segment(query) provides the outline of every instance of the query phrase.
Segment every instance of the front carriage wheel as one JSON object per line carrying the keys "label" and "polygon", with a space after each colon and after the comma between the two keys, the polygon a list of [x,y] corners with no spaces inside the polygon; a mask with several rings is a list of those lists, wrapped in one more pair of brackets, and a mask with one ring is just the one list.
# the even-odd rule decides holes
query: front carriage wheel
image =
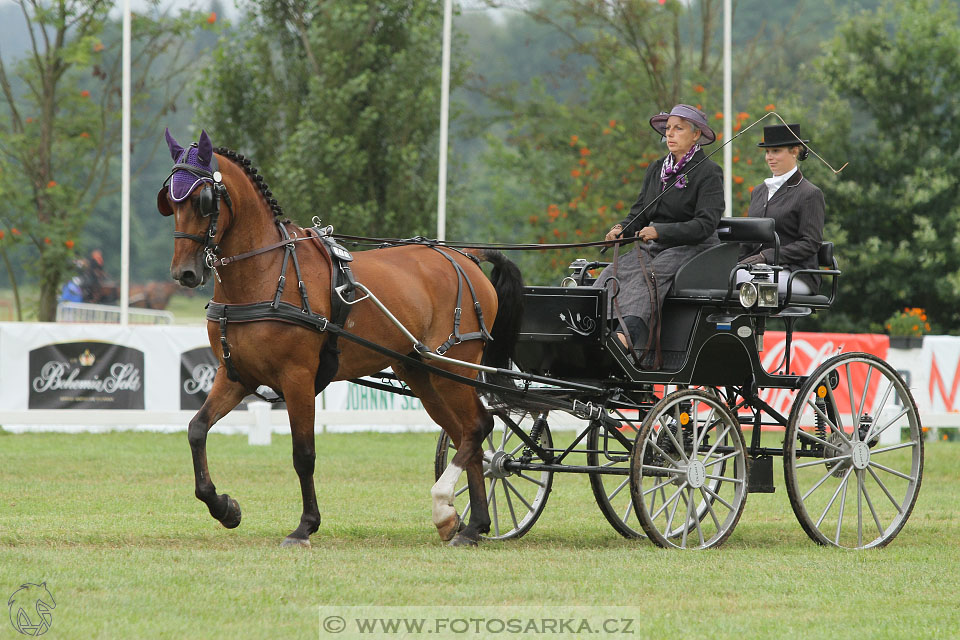
{"label": "front carriage wheel", "polygon": [[[600,511],[616,531],[627,539],[641,538],[645,536],[633,506],[628,486],[629,474],[622,475],[591,473],[589,477],[591,488]],[[597,420],[590,424],[587,436],[587,466],[594,467],[629,469],[632,444],[639,430],[638,424],[631,421],[624,421],[618,432],[631,444],[628,446],[613,434],[606,431],[604,426]]]}
{"label": "front carriage wheel", "polygon": [[883,547],[900,532],[915,505],[922,479],[923,461],[922,429],[916,405],[903,379],[891,366],[876,356],[864,353],[846,353],[828,359],[806,380],[792,407],[784,441],[784,477],[791,505],[804,531],[818,544],[847,548]]}
{"label": "front carriage wheel", "polygon": [[632,451],[630,478],[631,497],[642,528],[653,542],[662,547],[705,549],[719,546],[730,536],[743,511],[747,495],[747,472],[745,446],[739,422],[718,395],[686,388],[666,396],[649,411],[643,422]]}
{"label": "front carriage wheel", "polygon": [[[532,470],[510,471],[504,468],[506,462],[523,459],[527,454],[531,463],[543,463],[542,459],[522,441],[507,424],[511,423],[529,433],[535,422],[528,412],[514,413],[498,410],[493,412],[496,427],[485,439],[483,468],[492,530],[481,538],[488,540],[502,540],[521,537],[531,529],[544,509],[552,486],[553,472]],[[435,460],[435,475],[438,480],[457,451],[446,433],[442,433],[438,441]],[[454,495],[454,505],[464,522],[468,521],[470,508],[467,476],[464,471],[457,483]],[[546,450],[553,447],[549,426],[544,419],[538,441]]]}

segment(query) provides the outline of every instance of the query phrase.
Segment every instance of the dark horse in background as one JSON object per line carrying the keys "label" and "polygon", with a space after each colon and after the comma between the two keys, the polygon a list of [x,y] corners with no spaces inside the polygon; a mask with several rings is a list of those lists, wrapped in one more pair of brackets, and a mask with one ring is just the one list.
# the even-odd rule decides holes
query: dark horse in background
{"label": "dark horse in background", "polygon": [[[303,509],[299,525],[281,544],[306,546],[320,523],[313,476],[315,465],[315,396],[331,380],[347,380],[376,373],[390,366],[418,397],[431,418],[448,433],[458,452],[432,490],[433,520],[441,538],[455,545],[474,545],[490,525],[483,475],[482,441],[493,428],[492,418],[474,388],[339,337],[339,355],[325,348],[331,334],[275,319],[228,323],[224,340],[219,323],[208,320],[209,341],[220,364],[207,400],[189,424],[188,435],[193,457],[197,497],[206,504],[212,516],[230,529],[241,523],[239,503],[225,494],[218,494],[207,467],[206,446],[208,429],[262,384],[283,395],[288,409],[292,438],[293,464],[300,481]],[[173,215],[175,226],[171,277],[191,289],[200,285],[217,269],[212,302],[229,306],[272,301],[282,274],[291,285],[283,290],[281,300],[300,307],[302,302],[293,265],[284,260],[284,232],[301,241],[312,234],[280,217],[282,212],[259,175],[241,155],[219,147],[215,153],[207,133],[185,150],[167,133],[167,142],[175,164],[170,178],[158,194],[158,208],[163,215]],[[505,367],[518,332],[522,300],[522,281],[517,267],[497,251],[477,251],[476,258],[493,263],[492,285],[476,263],[458,251],[421,245],[396,246],[359,252],[350,264],[356,281],[366,286],[420,343],[434,349],[445,342],[452,333],[459,279],[451,258],[470,281],[486,322],[493,321],[491,342],[475,339],[454,344],[444,355],[465,362]],[[368,297],[355,303],[343,326],[346,331],[403,355],[415,353],[413,343]],[[294,244],[312,311],[330,319],[332,262],[325,248],[312,238]],[[467,473],[471,510],[465,527],[453,505],[454,485],[463,471]],[[469,305],[464,305],[461,332],[479,332],[481,323]],[[444,363],[435,366],[458,375],[476,378],[476,369]],[[224,265],[216,256],[238,258]]]}

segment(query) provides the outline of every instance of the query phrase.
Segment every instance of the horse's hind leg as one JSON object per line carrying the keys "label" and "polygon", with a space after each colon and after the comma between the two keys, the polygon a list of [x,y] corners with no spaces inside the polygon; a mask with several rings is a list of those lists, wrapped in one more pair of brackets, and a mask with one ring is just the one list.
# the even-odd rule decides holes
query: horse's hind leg
{"label": "horse's hind leg", "polygon": [[238,503],[226,494],[217,495],[215,486],[210,477],[206,454],[207,435],[211,427],[238,404],[247,393],[243,386],[228,379],[225,369],[221,365],[216,375],[210,393],[198,413],[191,419],[188,429],[188,437],[192,453],[195,477],[195,496],[206,504],[212,516],[227,528],[234,528],[240,524],[241,511]]}
{"label": "horse's hind leg", "polygon": [[292,438],[293,463],[300,482],[303,505],[303,510],[299,526],[281,542],[281,546],[310,546],[309,537],[318,530],[321,520],[316,496],[314,478],[316,453],[314,433],[315,403],[313,377],[307,372],[301,383],[284,386],[284,395],[288,409]]}
{"label": "horse's hind leg", "polygon": [[[447,432],[458,451],[431,490],[433,519],[441,538],[455,546],[476,544],[480,535],[489,531],[490,521],[487,504],[483,474],[482,441],[493,427],[493,422],[473,389],[447,379],[430,376],[422,372],[394,365],[394,369],[418,396],[430,417]],[[469,523],[464,527],[453,504],[455,484],[463,470],[467,472],[471,509]]]}

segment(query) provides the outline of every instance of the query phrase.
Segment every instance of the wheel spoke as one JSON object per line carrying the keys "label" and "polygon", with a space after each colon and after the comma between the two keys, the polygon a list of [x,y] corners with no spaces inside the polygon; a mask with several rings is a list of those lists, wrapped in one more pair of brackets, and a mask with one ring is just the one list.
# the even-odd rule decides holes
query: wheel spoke
{"label": "wheel spoke", "polygon": [[860,490],[861,490],[873,517],[880,536],[883,536],[884,531],[871,499],[867,491],[866,486],[865,477],[861,474]]}
{"label": "wheel spoke", "polygon": [[[850,440],[846,439],[846,435],[844,432],[842,422],[842,413],[836,400],[831,386],[828,382],[826,386],[829,400],[835,411],[835,415],[836,425],[828,421],[828,424],[844,436],[848,445],[851,444]],[[852,394],[852,390],[848,390],[849,399],[851,406],[851,413],[853,403]]]}
{"label": "wheel spoke", "polygon": [[740,478],[732,477],[728,477],[712,475],[708,474],[704,476],[709,479],[718,480],[718,485],[723,482],[730,482],[736,484],[743,484],[744,480]]}
{"label": "wheel spoke", "polygon": [[[838,433],[847,446],[853,446],[850,440],[843,431],[842,428],[838,428],[816,404],[808,399],[807,401],[814,409],[834,432]],[[827,384],[828,392],[832,400],[832,391],[829,391],[829,384]],[[835,448],[839,448],[834,445],[829,445]],[[820,439],[810,436],[814,439],[818,440]],[[837,413],[839,417],[839,410]],[[838,419],[837,422],[841,422]]]}
{"label": "wheel spoke", "polygon": [[[864,415],[864,410],[870,385],[870,381],[874,367],[868,367],[866,379],[861,400],[856,418],[855,424],[859,426],[861,417]],[[855,430],[859,433],[859,427]],[[880,415],[876,412],[875,410],[875,415]],[[852,409],[852,402],[851,407]]]}
{"label": "wheel spoke", "polygon": [[537,479],[527,475],[519,471],[516,475],[519,477],[524,479],[542,488],[546,488],[546,482]]}
{"label": "wheel spoke", "polygon": [[829,442],[814,435],[798,427],[797,432],[798,436],[803,436],[807,438],[837,451],[842,450],[839,446]]}
{"label": "wheel spoke", "polygon": [[885,485],[880,479],[876,473],[872,468],[872,465],[868,465],[867,469],[883,491],[887,497],[901,515],[903,514],[903,510],[901,506],[892,495]]}
{"label": "wheel spoke", "polygon": [[525,505],[529,511],[535,511],[531,504],[527,501],[511,483],[505,482],[506,485],[515,495]]}
{"label": "wheel spoke", "polygon": [[509,493],[506,488],[506,481],[502,483],[503,493],[507,503],[509,512],[514,526],[514,530],[519,529],[519,524],[517,519],[512,501],[510,497]]}
{"label": "wheel spoke", "polygon": [[832,507],[840,493],[841,489],[846,486],[846,481],[854,467],[850,466],[847,470],[841,483],[837,488],[824,510],[820,517],[816,522],[816,526],[819,530],[821,524],[829,511]]}
{"label": "wheel spoke", "polygon": [[716,464],[737,456],[741,453],[737,451],[734,451],[730,453],[720,457],[713,460],[708,463],[704,463],[704,467],[707,468]]}
{"label": "wheel spoke", "polygon": [[675,466],[679,468],[680,463],[674,459],[661,449],[653,439],[648,439],[647,442],[662,456],[669,462]]}
{"label": "wheel spoke", "polygon": [[[694,513],[693,520],[698,534],[698,538],[700,546],[701,547],[705,546],[705,541],[700,519],[695,511]],[[689,490],[689,498],[692,506],[694,497],[693,493],[693,489],[692,486]]]}
{"label": "wheel spoke", "polygon": [[713,445],[704,458],[704,459],[708,459],[712,456],[716,449],[724,440],[729,432],[733,427],[732,425],[726,425],[726,427],[722,434],[718,437]]}
{"label": "wheel spoke", "polygon": [[915,481],[915,478],[898,471],[872,461],[868,462],[871,467],[875,467],[896,476],[901,478],[912,482]]}
{"label": "wheel spoke", "polygon": [[495,477],[491,482],[491,490],[488,498],[489,510],[492,514],[494,529],[494,535],[498,537],[500,536],[498,517],[498,512],[496,506],[496,500],[495,487],[497,479]]}
{"label": "wheel spoke", "polygon": [[[659,484],[654,486],[647,490],[642,492],[644,496],[652,492],[654,492],[674,482],[671,478]],[[653,506],[651,503],[651,508]]]}
{"label": "wheel spoke", "polygon": [[907,414],[911,410],[907,407],[904,407],[895,417],[890,420],[882,427],[878,429],[875,433],[871,434],[871,438],[875,438],[878,437],[891,426],[897,422],[900,418]]}
{"label": "wheel spoke", "polygon": [[839,547],[840,532],[841,534],[843,516],[844,514],[845,502],[848,490],[849,482],[849,473],[842,483],[843,489],[840,502],[838,518],[834,543]]}
{"label": "wheel spoke", "polygon": [[863,506],[862,493],[859,489],[863,482],[862,476],[863,472],[862,470],[857,470],[856,475],[858,488],[857,495],[857,524],[858,542],[857,547],[859,548],[863,546]]}
{"label": "wheel spoke", "polygon": [[728,508],[731,511],[737,511],[734,507],[715,492],[707,487],[703,486],[700,488],[708,493],[717,501],[718,501]]}
{"label": "wheel spoke", "polygon": [[648,470],[660,471],[672,474],[677,475],[685,473],[685,470],[677,468],[668,468],[651,465],[643,465],[642,467],[643,471],[650,471]]}
{"label": "wheel spoke", "polygon": [[686,548],[690,521],[693,517],[693,501],[685,499],[687,506],[687,512],[686,517],[682,526],[682,531],[681,548]]}
{"label": "wheel spoke", "polygon": [[804,503],[808,497],[818,488],[834,473],[834,469],[829,469],[825,475],[812,487],[800,498]]}
{"label": "wheel spoke", "polygon": [[469,489],[469,484],[465,484],[462,488],[455,492],[454,496],[455,498],[459,496],[465,492]]}
{"label": "wheel spoke", "polygon": [[[678,442],[674,434],[672,429],[668,426],[664,426],[661,428],[665,429],[668,436],[677,450],[680,456],[684,463],[688,463],[689,461],[684,450],[682,445]],[[679,422],[676,423],[679,425]]]}
{"label": "wheel spoke", "polygon": [[833,462],[837,462],[843,460],[848,460],[851,458],[851,454],[844,455],[838,456],[832,458],[820,459],[809,462],[794,465],[796,469],[797,469],[826,464]]}
{"label": "wheel spoke", "polygon": [[[894,381],[889,378],[887,387],[880,402],[874,406],[874,413],[877,417],[881,416],[885,407],[888,397],[894,386]],[[865,440],[868,441],[872,438],[876,425],[876,421],[868,430]]]}
{"label": "wheel spoke", "polygon": [[681,485],[669,499],[665,501],[657,511],[651,514],[650,520],[655,520],[667,507],[670,503],[677,499],[685,485]]}
{"label": "wheel spoke", "polygon": [[633,503],[632,500],[628,501],[628,502],[626,510],[622,518],[623,522],[627,522],[628,520],[633,507]]}
{"label": "wheel spoke", "polygon": [[701,486],[700,491],[703,497],[708,511],[711,516],[716,527],[719,532],[721,528],[721,524],[712,506],[712,502],[707,494]]}
{"label": "wheel spoke", "polygon": [[[608,500],[609,501],[613,500],[618,494],[629,482],[629,476],[627,476],[616,488],[612,493],[607,496]],[[671,480],[667,482],[672,482]]]}
{"label": "wheel spoke", "polygon": [[[855,394],[850,371],[850,363],[848,362],[844,364],[848,386],[848,397],[851,414],[855,411]],[[850,416],[853,421],[852,430],[853,428],[852,439],[855,442],[859,440],[859,414]],[[840,412],[837,406],[838,422]]]}
{"label": "wheel spoke", "polygon": [[871,452],[871,459],[878,454],[900,449],[908,447],[916,447],[917,443],[913,441],[909,441],[907,442],[875,450]]}

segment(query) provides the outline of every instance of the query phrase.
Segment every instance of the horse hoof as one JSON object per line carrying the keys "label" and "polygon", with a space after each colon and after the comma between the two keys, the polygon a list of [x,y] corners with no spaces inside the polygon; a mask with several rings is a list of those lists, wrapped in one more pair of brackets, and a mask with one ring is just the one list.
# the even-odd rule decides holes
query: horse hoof
{"label": "horse hoof", "polygon": [[240,524],[242,515],[238,502],[226,495],[228,504],[226,513],[220,521],[223,526],[228,529],[236,528]]}
{"label": "horse hoof", "polygon": [[448,546],[455,547],[478,547],[478,542],[477,540],[466,536],[461,533],[459,533],[450,541]]}
{"label": "horse hoof", "polygon": [[311,546],[309,539],[292,538],[288,536],[279,544],[281,548],[297,547],[304,548],[310,548]]}
{"label": "horse hoof", "polygon": [[464,528],[464,524],[458,513],[454,513],[446,522],[438,526],[438,534],[444,542],[448,542],[452,540],[456,534]]}

